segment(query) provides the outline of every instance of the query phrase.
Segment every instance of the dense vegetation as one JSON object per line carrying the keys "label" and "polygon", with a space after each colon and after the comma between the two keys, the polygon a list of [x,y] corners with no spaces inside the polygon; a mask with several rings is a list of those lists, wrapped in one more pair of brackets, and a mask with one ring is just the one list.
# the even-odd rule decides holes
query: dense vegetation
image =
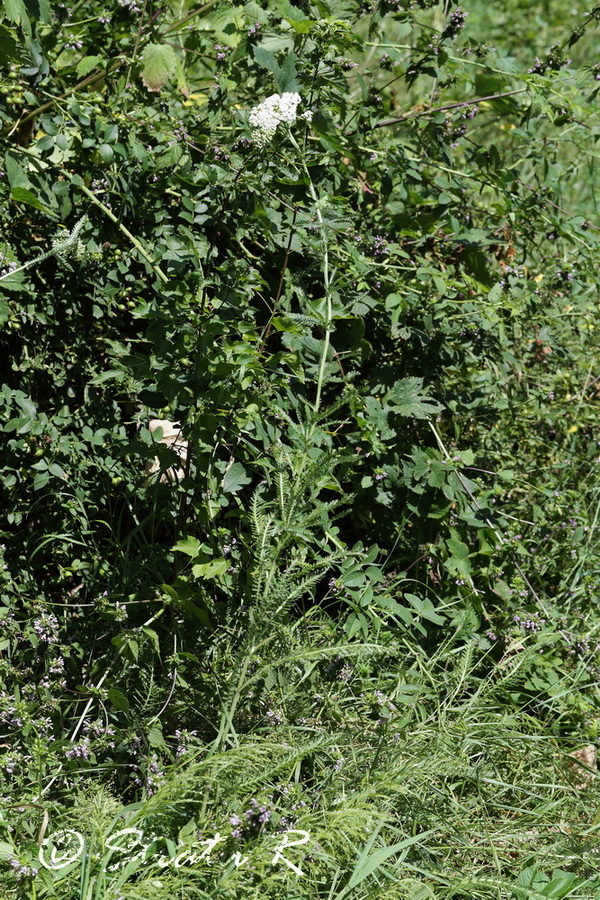
{"label": "dense vegetation", "polygon": [[596,321],[599,232],[596,180],[600,64],[595,59],[600,11],[577,0],[511,0],[499,5],[427,0],[210,0],[200,7],[186,0],[4,0],[0,5],[0,368],[0,504],[0,896],[18,900],[163,900],[169,898],[332,900],[472,900],[476,898],[600,898],[596,746],[600,724],[599,514],[600,404]]}

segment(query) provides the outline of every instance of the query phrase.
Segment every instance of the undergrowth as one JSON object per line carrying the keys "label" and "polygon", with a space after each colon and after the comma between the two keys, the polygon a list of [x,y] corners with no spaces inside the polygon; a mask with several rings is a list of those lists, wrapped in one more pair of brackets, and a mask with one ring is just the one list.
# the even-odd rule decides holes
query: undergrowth
{"label": "undergrowth", "polygon": [[429,900],[452,898],[600,898],[596,753],[599,724],[598,524],[597,207],[595,180],[599,67],[593,58],[600,8],[530,0],[497,7],[428,0],[188,2],[7,0],[0,4],[0,428],[3,438],[0,466],[0,892],[10,900],[159,900],[163,897]]}

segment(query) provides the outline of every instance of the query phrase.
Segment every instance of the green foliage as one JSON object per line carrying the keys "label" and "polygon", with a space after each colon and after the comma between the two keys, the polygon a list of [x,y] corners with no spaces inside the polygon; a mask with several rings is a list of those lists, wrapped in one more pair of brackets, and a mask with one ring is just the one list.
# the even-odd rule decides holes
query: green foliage
{"label": "green foliage", "polygon": [[[600,14],[576,1],[567,23],[558,3],[471,4],[467,14],[453,3],[344,0],[256,3],[119,0],[53,5],[35,0],[5,0],[0,21],[0,299],[2,568],[0,572],[0,792],[5,799],[0,851],[4,892],[12,898],[211,896],[329,897],[588,897],[598,890],[588,852],[594,826],[559,754],[597,740],[599,650],[597,617],[598,429],[596,286],[599,235],[595,186],[598,66],[589,62]],[[101,849],[110,834],[142,822],[163,857],[237,818],[245,824],[226,850],[250,852],[252,865],[171,869],[134,864],[117,871]],[[44,835],[85,820],[86,855],[83,869],[30,872]],[[310,876],[294,882],[293,869],[270,870],[268,838],[282,833],[288,823],[311,832]],[[562,837],[540,840],[539,821],[569,822]]]}

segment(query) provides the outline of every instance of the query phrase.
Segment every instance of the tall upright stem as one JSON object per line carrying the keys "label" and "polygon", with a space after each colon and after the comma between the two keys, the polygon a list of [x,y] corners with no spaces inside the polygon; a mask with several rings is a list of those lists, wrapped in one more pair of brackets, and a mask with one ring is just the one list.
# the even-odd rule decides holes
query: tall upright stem
{"label": "tall upright stem", "polygon": [[300,161],[308,182],[309,193],[315,204],[315,211],[320,231],[323,247],[323,276],[326,305],[325,336],[318,374],[316,394],[314,408],[315,413],[319,411],[320,407],[327,359],[329,354],[332,318],[332,308],[328,248],[326,233],[320,205],[320,201],[311,177],[302,151],[290,130],[289,136],[292,143],[298,151]]}

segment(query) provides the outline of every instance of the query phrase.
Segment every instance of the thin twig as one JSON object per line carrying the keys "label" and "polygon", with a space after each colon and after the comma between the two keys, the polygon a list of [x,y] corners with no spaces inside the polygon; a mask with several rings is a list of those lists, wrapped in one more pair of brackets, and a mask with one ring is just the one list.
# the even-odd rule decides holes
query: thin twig
{"label": "thin twig", "polygon": [[499,99],[521,93],[526,92],[528,88],[524,88],[511,91],[453,103],[430,109],[416,113],[405,115],[378,123],[373,126],[374,129],[388,126],[408,120],[432,115],[437,112],[473,105],[488,101]]}
{"label": "thin twig", "polygon": [[122,64],[123,60],[117,60],[111,67],[104,71],[97,71],[88,76],[72,88],[62,94],[52,98],[32,111],[22,118],[18,119],[7,131],[10,136],[14,131],[38,115],[51,107],[56,103],[67,98],[72,94],[90,85],[112,73]]}

